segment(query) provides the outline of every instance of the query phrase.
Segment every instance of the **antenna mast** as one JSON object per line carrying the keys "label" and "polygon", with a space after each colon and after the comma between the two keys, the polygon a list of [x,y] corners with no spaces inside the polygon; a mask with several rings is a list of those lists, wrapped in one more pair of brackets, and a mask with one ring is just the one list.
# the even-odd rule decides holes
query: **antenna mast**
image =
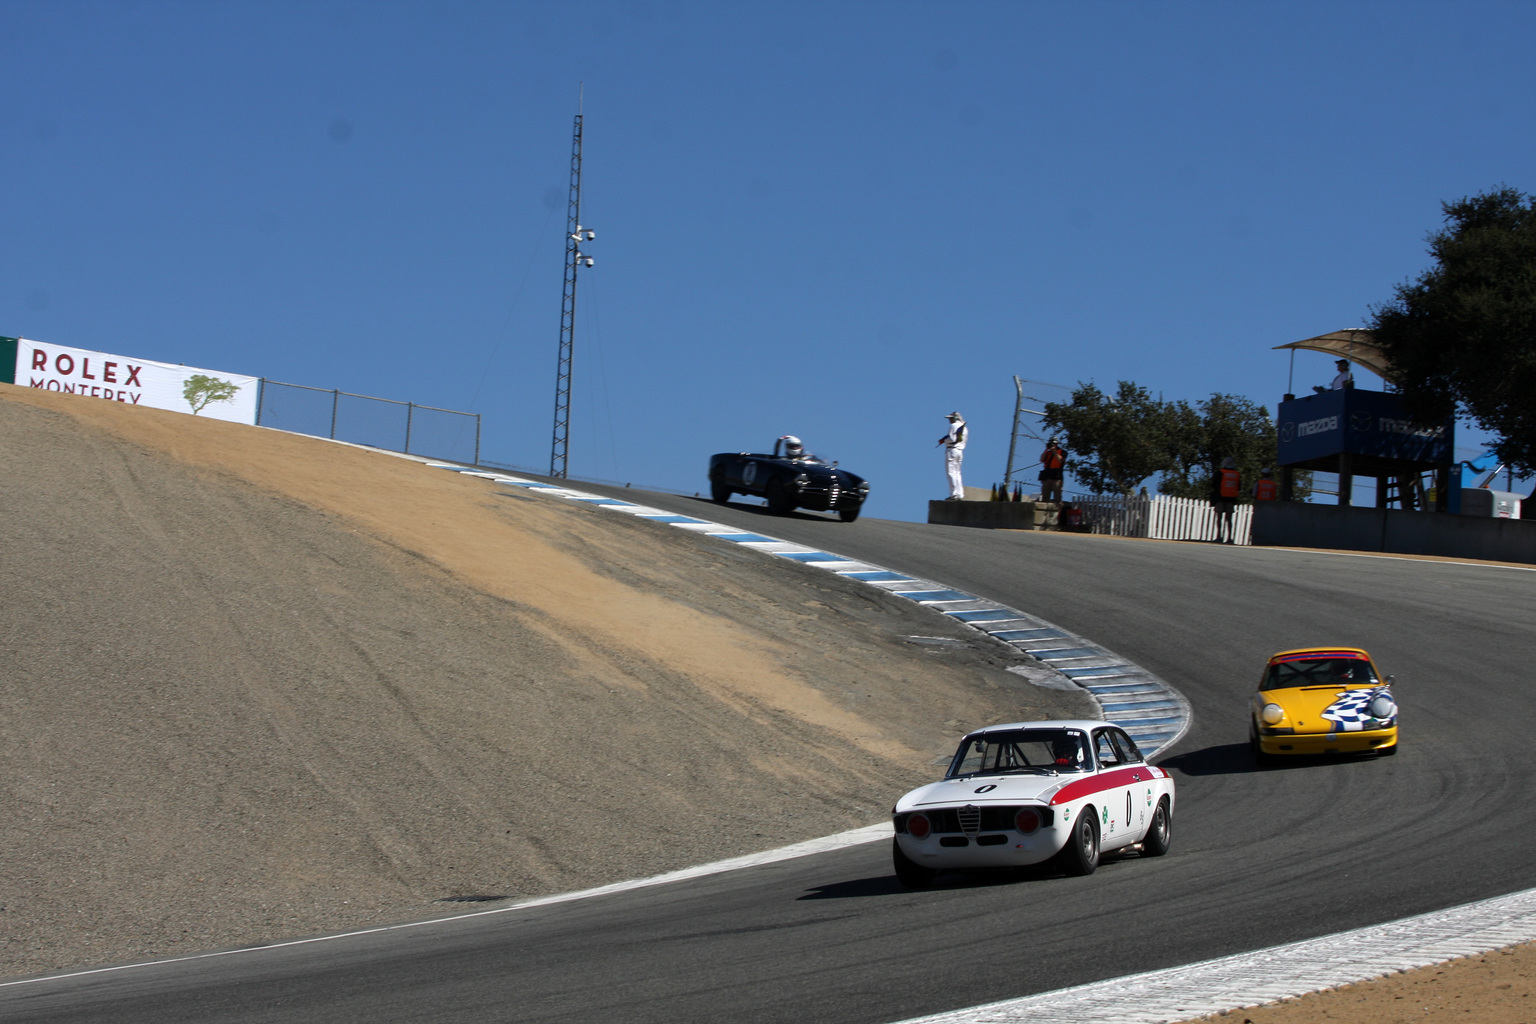
{"label": "antenna mast", "polygon": [[566,244],[564,278],[550,477],[566,479],[569,433],[570,397],[578,267],[592,267],[595,261],[581,252],[581,243],[595,238],[595,232],[582,227],[580,221],[582,136],[582,114],[578,113],[574,120],[568,203],[568,226]]}

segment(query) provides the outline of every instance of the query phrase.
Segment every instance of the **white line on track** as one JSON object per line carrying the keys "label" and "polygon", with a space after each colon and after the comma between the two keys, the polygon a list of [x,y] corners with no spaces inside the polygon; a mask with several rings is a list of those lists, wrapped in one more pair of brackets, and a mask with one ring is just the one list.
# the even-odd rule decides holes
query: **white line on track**
{"label": "white line on track", "polygon": [[1165,970],[1123,977],[962,1010],[912,1019],[901,1024],[1028,1024],[1167,1024],[1288,998],[1536,940],[1536,889],[1329,936]]}
{"label": "white line on track", "polygon": [[119,972],[311,945],[362,936],[427,927],[619,893],[759,866],[796,858],[830,852],[887,838],[893,835],[888,821],[877,824],[776,849],[685,868],[642,879],[624,881],[588,889],[523,900],[503,906],[462,914],[301,939],[138,963],[40,976],[0,982],[0,989],[9,987]]}

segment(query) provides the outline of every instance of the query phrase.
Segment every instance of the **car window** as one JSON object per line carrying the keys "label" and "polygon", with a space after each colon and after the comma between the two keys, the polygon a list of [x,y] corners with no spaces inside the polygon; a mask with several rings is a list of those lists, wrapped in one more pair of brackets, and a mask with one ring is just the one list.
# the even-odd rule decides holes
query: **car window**
{"label": "car window", "polygon": [[1120,761],[1127,764],[1140,763],[1144,760],[1135,744],[1128,735],[1118,729],[1108,731],[1119,754]]}
{"label": "car window", "polygon": [[960,777],[977,774],[1023,772],[1076,772],[1088,770],[1086,737],[1078,730],[1052,729],[1038,729],[990,733],[964,739],[957,751],[946,777]]}
{"label": "car window", "polygon": [[1100,730],[1095,733],[1095,750],[1098,761],[1101,767],[1119,765],[1120,757],[1114,746],[1109,730]]}
{"label": "car window", "polygon": [[1317,658],[1289,660],[1269,665],[1260,689],[1267,690],[1309,686],[1342,686],[1357,687],[1379,685],[1371,662],[1356,658]]}

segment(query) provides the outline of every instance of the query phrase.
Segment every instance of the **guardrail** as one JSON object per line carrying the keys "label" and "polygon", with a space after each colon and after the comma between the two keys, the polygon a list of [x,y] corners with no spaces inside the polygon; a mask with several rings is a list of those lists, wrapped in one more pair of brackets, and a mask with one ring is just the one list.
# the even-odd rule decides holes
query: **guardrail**
{"label": "guardrail", "polygon": [[[357,394],[261,379],[259,383],[256,424],[416,455],[479,464],[481,425],[481,415]],[[473,438],[468,437],[470,420],[473,424]]]}

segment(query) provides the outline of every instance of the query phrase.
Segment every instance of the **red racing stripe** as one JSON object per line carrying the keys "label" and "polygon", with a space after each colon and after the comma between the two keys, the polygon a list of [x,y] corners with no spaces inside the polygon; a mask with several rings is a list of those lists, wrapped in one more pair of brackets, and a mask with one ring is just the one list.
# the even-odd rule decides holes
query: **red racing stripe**
{"label": "red racing stripe", "polygon": [[1147,765],[1135,765],[1102,773],[1093,777],[1072,782],[1060,789],[1051,799],[1051,805],[1057,805],[1137,782],[1152,781],[1162,778],[1161,770]]}

